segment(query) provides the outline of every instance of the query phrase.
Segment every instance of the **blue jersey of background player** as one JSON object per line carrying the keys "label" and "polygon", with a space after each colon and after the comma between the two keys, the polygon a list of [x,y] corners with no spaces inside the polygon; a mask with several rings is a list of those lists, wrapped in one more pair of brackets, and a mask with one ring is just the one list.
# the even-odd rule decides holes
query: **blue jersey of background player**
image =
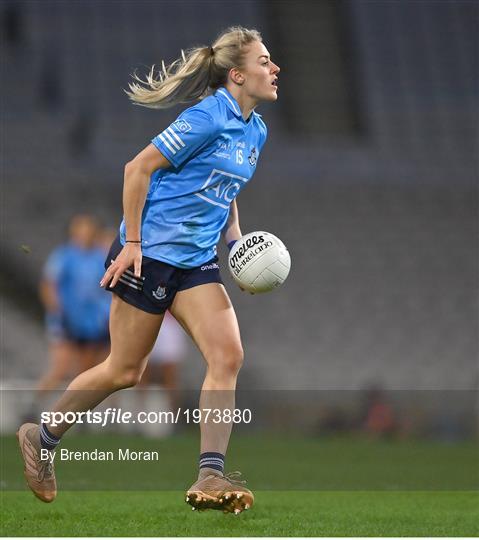
{"label": "blue jersey of background player", "polygon": [[[220,235],[228,219],[231,203],[251,178],[255,170],[261,150],[266,140],[267,129],[259,114],[253,111],[247,121],[243,117],[239,105],[226,88],[222,87],[213,94],[182,113],[180,117],[151,141],[173,166],[167,169],[159,169],[152,174],[141,226],[142,250],[144,255],[170,264],[180,268],[192,268],[200,266],[214,258]],[[125,221],[121,225],[121,244],[125,242]]]}
{"label": "blue jersey of background player", "polygon": [[108,340],[108,326],[109,308],[111,299],[97,286],[103,274],[104,251],[96,242],[95,231],[87,216],[78,216],[71,224],[72,236],[70,242],[55,249],[49,257],[44,270],[44,279],[55,289],[56,297],[56,306],[48,310],[47,315],[58,328],[54,329],[63,337],[79,344],[85,342],[104,341]]}

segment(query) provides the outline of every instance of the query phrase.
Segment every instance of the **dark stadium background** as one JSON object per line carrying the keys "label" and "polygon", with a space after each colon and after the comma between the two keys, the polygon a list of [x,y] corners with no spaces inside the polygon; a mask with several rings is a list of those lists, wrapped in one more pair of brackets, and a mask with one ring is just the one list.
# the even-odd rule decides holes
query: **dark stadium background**
{"label": "dark stadium background", "polygon": [[[360,432],[365,403],[374,390],[393,410],[397,420],[396,438],[426,438],[460,445],[477,437],[478,339],[478,204],[478,2],[471,0],[400,0],[242,1],[13,1],[1,0],[2,96],[1,348],[3,388],[29,388],[46,366],[46,345],[36,287],[48,252],[64,240],[68,219],[77,212],[92,212],[114,228],[121,222],[122,167],[182,110],[154,111],[132,106],[123,91],[134,69],[144,74],[150,65],[178,58],[181,48],[210,43],[222,29],[235,23],[260,29],[274,61],[281,66],[278,103],[257,108],[269,126],[269,137],[253,181],[238,200],[242,231],[267,230],[282,238],[292,254],[292,270],[282,289],[260,297],[241,294],[227,274],[222,247],[223,276],[239,317],[246,357],[239,380],[240,400],[259,411],[252,433],[269,428],[277,434],[295,432],[311,437]],[[182,389],[193,407],[205,367],[193,347],[182,369]],[[447,484],[454,489],[477,487],[477,457],[468,461],[471,474]],[[3,417],[2,426],[7,434],[14,420]],[[238,436],[250,433],[243,425]],[[369,480],[358,479],[356,488]]]}

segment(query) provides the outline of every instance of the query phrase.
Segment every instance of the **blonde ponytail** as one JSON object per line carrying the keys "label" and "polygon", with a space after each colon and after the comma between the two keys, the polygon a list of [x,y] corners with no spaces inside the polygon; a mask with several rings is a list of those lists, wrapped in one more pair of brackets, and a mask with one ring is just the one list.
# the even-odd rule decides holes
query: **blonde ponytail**
{"label": "blonde ponytail", "polygon": [[144,80],[134,74],[134,82],[128,84],[131,91],[126,91],[131,101],[135,104],[151,108],[162,109],[171,107],[177,104],[190,102],[204,97],[227,82],[228,72],[235,67],[241,67],[245,47],[254,41],[262,41],[260,33],[253,29],[246,29],[242,27],[231,27],[222,33],[215,41],[211,47],[197,47],[182,53],[182,57],[167,66],[162,61],[162,68],[155,77],[154,65]]}

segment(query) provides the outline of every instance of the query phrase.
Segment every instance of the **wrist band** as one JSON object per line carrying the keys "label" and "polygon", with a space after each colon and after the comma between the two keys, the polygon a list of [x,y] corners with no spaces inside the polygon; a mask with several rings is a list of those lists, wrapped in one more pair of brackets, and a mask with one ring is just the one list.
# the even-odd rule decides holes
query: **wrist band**
{"label": "wrist band", "polygon": [[137,241],[133,240],[125,240],[125,243],[132,243],[141,244],[141,240]]}
{"label": "wrist band", "polygon": [[227,245],[228,249],[231,251],[232,248],[237,241],[238,240],[234,240],[230,241]]}

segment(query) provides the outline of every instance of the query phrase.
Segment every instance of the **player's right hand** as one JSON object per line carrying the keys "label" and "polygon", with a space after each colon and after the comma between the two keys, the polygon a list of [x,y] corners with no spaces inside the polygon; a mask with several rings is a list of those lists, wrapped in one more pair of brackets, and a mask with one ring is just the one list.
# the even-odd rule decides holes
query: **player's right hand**
{"label": "player's right hand", "polygon": [[111,264],[106,271],[100,282],[100,286],[103,287],[107,286],[114,287],[125,270],[131,267],[134,267],[134,275],[137,277],[141,277],[142,256],[141,244],[131,243],[127,243],[122,249],[115,260]]}

